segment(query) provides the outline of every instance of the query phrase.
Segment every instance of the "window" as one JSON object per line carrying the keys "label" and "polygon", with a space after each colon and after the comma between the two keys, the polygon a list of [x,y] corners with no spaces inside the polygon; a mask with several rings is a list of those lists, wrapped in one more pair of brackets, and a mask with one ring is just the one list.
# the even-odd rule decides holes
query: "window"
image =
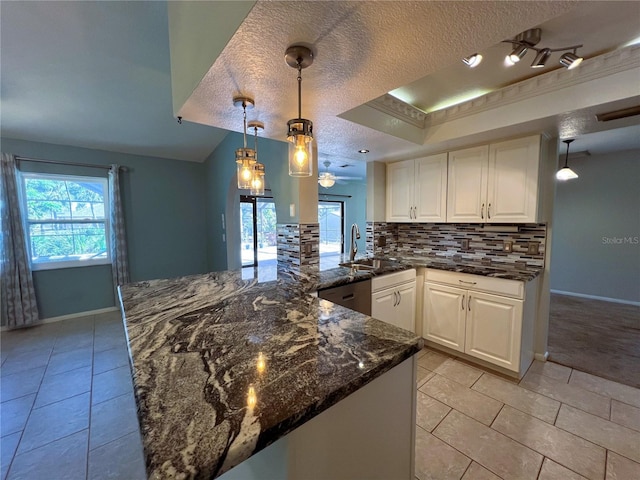
{"label": "window", "polygon": [[31,259],[32,269],[37,270],[72,267],[110,263],[109,252],[109,235],[108,184],[106,178],[28,173],[22,173],[22,190],[27,239]]}
{"label": "window", "polygon": [[341,201],[318,201],[318,216],[320,231],[320,256],[333,255],[341,255],[344,251],[343,245],[344,231],[344,203]]}

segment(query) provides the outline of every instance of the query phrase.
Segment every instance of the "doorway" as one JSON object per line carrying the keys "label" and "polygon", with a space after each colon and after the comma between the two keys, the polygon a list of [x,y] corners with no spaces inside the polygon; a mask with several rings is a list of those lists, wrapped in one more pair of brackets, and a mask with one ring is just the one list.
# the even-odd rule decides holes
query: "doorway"
{"label": "doorway", "polygon": [[241,195],[240,200],[241,249],[241,267],[255,267],[271,263],[276,264],[277,258],[277,236],[275,203],[272,197],[265,197],[247,196]]}
{"label": "doorway", "polygon": [[320,239],[319,250],[320,256],[338,256],[344,254],[344,201],[339,201],[318,200],[318,218],[320,234]]}

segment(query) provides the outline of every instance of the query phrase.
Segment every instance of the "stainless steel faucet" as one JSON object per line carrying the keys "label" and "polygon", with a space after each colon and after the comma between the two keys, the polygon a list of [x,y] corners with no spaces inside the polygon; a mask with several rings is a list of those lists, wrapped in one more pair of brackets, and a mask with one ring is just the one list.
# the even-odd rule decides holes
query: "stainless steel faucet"
{"label": "stainless steel faucet", "polygon": [[[351,227],[351,240],[350,251],[349,256],[350,262],[353,262],[356,254],[358,250],[357,246],[356,239],[360,239],[360,233],[358,225],[355,222]],[[353,234],[355,230],[355,235]]]}

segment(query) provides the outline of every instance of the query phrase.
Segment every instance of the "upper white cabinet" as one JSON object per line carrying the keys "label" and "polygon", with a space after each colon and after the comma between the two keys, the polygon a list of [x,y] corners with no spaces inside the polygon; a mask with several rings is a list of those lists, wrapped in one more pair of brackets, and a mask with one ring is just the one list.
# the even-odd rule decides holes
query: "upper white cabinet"
{"label": "upper white cabinet", "polygon": [[418,159],[394,163],[387,165],[387,187],[386,218],[387,222],[446,222],[447,153],[443,153]]}
{"label": "upper white cabinet", "polygon": [[497,143],[486,146],[465,149],[449,153],[448,193],[447,202],[447,221],[465,223],[534,223],[538,221],[538,196],[541,136],[536,135]]}

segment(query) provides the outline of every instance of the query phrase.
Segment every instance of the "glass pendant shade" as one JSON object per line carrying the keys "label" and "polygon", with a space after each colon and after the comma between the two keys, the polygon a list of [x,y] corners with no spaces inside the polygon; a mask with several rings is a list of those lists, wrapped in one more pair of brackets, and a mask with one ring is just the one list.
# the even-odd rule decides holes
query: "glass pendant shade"
{"label": "glass pendant shade", "polygon": [[561,181],[564,181],[573,179],[578,178],[578,175],[572,170],[568,167],[565,167],[561,169],[556,173],[556,178]]}
{"label": "glass pendant shade", "polygon": [[318,182],[321,186],[325,188],[329,188],[333,186],[335,183],[335,179],[332,174],[331,174],[327,172],[323,172],[320,176]]}
{"label": "glass pendant shade", "polygon": [[253,176],[251,182],[251,187],[250,191],[251,195],[259,196],[263,196],[265,192],[265,168],[263,164],[256,162],[254,166],[253,172]]}
{"label": "glass pendant shade", "polygon": [[288,132],[287,139],[289,143],[289,175],[293,177],[307,177],[312,175],[313,163],[313,135],[312,130],[313,126],[311,121],[299,118],[288,121]]}
{"label": "glass pendant shade", "polygon": [[238,189],[250,189],[252,184],[253,175],[256,159],[255,150],[248,148],[240,148],[236,150],[237,178]]}

